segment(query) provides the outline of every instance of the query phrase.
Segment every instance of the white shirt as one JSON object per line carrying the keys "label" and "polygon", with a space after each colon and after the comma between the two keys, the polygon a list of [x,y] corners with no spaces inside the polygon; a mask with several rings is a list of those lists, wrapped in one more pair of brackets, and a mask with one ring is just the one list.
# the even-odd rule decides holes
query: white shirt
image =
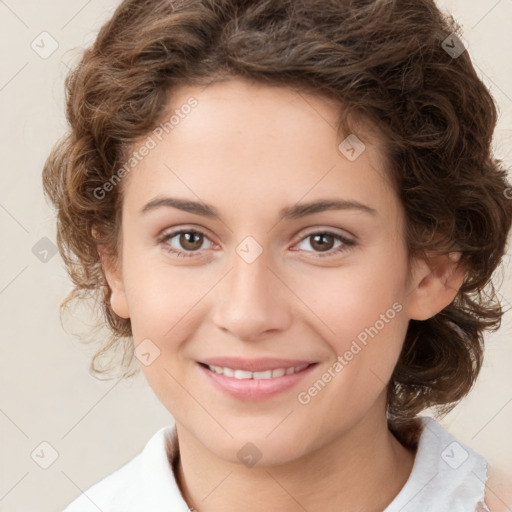
{"label": "white shirt", "polygon": [[[484,502],[485,486],[488,476],[488,467],[486,459],[458,440],[431,417],[421,417],[422,430],[412,471],[407,481],[393,501],[383,512],[489,512]],[[140,453],[120,468],[89,488],[65,508],[65,512],[189,512],[188,507],[181,494],[169,459],[174,460],[178,453],[178,445],[175,424],[158,430]]]}

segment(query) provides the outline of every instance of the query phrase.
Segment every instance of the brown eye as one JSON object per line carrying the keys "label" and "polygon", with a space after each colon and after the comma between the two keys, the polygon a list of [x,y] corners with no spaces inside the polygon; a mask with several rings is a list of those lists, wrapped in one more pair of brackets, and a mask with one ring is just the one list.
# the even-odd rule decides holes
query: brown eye
{"label": "brown eye", "polygon": [[322,234],[318,234],[310,235],[311,241],[311,246],[316,249],[320,251],[327,251],[331,249],[334,245],[334,237],[328,234],[320,233]]}
{"label": "brown eye", "polygon": [[[339,234],[331,232],[314,232],[316,233],[311,233],[303,238],[300,243],[303,243],[309,239],[309,245],[313,250],[302,249],[308,252],[317,253],[317,257],[323,257],[334,256],[350,249],[351,247],[356,245],[356,241],[347,238]],[[339,246],[335,247],[336,242],[339,242]]]}
{"label": "brown eye", "polygon": [[169,253],[175,254],[177,256],[182,257],[195,256],[194,252],[199,254],[205,240],[209,240],[205,234],[199,231],[188,229],[190,230],[179,230],[164,234],[159,241]]}
{"label": "brown eye", "polygon": [[192,232],[183,232],[179,233],[178,243],[182,247],[187,250],[194,251],[200,249],[203,241],[203,235],[200,233],[190,231]]}

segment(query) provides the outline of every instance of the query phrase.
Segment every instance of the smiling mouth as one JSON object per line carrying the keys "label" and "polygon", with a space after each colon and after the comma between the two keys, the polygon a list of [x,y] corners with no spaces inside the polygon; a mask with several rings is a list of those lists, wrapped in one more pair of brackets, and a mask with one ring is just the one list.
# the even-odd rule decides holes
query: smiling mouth
{"label": "smiling mouth", "polygon": [[305,364],[295,367],[269,369],[267,370],[253,372],[245,370],[218,366],[205,364],[200,362],[199,364],[213,373],[214,373],[239,380],[250,380],[248,379],[262,380],[275,379],[292,374],[299,373],[312,366],[319,363],[311,363]]}

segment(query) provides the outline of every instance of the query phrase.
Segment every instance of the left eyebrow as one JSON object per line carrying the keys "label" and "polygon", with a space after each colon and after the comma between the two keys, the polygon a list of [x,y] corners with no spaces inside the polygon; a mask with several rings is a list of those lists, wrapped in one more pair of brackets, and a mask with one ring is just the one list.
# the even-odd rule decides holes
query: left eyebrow
{"label": "left eyebrow", "polygon": [[[349,200],[332,199],[332,200],[325,199],[317,201],[298,204],[281,209],[278,215],[284,219],[297,219],[317,213],[329,210],[358,210],[374,216],[378,214],[377,210],[357,201]],[[150,211],[162,207],[170,207],[178,209],[194,214],[210,218],[216,217],[220,218],[216,208],[207,204],[190,200],[168,197],[157,197],[146,204],[141,210],[141,214],[145,214]]]}
{"label": "left eyebrow", "polygon": [[351,200],[344,200],[336,199],[330,200],[329,199],[305,203],[295,204],[294,206],[285,208],[280,211],[280,217],[287,219],[297,219],[309,215],[329,210],[358,210],[373,215],[378,215],[377,210],[357,201]]}

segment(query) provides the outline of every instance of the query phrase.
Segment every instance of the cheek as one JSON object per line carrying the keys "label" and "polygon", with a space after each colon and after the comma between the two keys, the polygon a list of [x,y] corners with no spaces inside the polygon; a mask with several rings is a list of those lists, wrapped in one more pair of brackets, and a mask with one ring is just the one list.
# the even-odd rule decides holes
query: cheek
{"label": "cheek", "polygon": [[351,341],[359,339],[362,343],[377,336],[388,339],[386,343],[401,343],[404,324],[408,323],[404,315],[400,314],[404,309],[405,290],[404,285],[406,271],[402,256],[398,251],[392,258],[383,258],[381,253],[355,263],[337,268],[331,268],[322,276],[318,269],[313,269],[294,277],[294,288],[307,306],[316,315],[310,320],[340,354],[350,348]]}
{"label": "cheek", "polygon": [[328,417],[332,419],[328,427],[324,426],[334,436],[340,427],[356,421],[369,411],[378,398],[382,397],[400,354],[408,323],[401,300],[400,288],[394,285],[389,276],[377,282],[362,273],[344,280],[345,285],[343,289],[332,285],[322,290],[325,292],[323,305],[318,297],[316,307],[322,322],[316,319],[312,328],[317,332],[321,332],[325,342],[329,347],[331,354],[329,359],[315,377],[301,388],[298,400],[306,415],[310,405],[318,417]]}
{"label": "cheek", "polygon": [[392,373],[400,354],[408,324],[404,306],[405,294],[404,282],[406,273],[404,254],[399,251],[389,250],[389,257],[383,257],[383,251],[354,266],[329,270],[329,279],[319,279],[318,272],[296,280],[296,284],[301,287],[299,295],[308,298],[307,304],[316,315],[311,317],[311,329],[321,334],[331,350],[331,360],[325,366],[329,375],[325,376],[328,381],[335,374],[328,394],[339,407],[352,407],[355,412],[364,409],[383,391]]}
{"label": "cheek", "polygon": [[160,253],[157,247],[149,257],[135,251],[126,259],[125,272],[125,279],[127,283],[127,298],[131,315],[132,329],[136,340],[141,338],[153,336],[158,339],[164,339],[170,336],[174,337],[175,330],[189,321],[190,313],[200,299],[215,283],[214,278],[207,269],[189,268],[185,266],[172,266],[165,258],[164,252]]}
{"label": "cheek", "polygon": [[154,263],[146,269],[133,272],[131,281],[133,285],[128,292],[135,351],[141,353],[145,343],[150,353],[156,354],[150,364],[144,364],[144,358],[140,358],[140,367],[148,383],[163,405],[170,411],[178,410],[185,415],[195,413],[194,406],[186,390],[191,388],[190,383],[186,381],[187,370],[191,361],[187,361],[185,347],[198,327],[196,319],[199,310],[197,302],[204,293],[195,286],[191,286],[191,280],[186,278],[186,270],[163,268]]}
{"label": "cheek", "polygon": [[[179,346],[189,337],[188,332],[190,328],[191,311],[198,299],[198,291],[191,287],[186,270],[177,268],[173,270],[167,265],[162,264],[162,258],[149,257],[136,249],[129,250],[130,246],[127,242],[125,248],[126,257],[123,257],[123,271],[127,301],[129,307],[131,324],[136,355],[140,361],[140,366],[148,381],[158,394],[158,390],[164,385],[168,386],[174,382],[168,372],[175,373],[168,365],[180,357]],[[151,364],[146,364],[140,353],[151,353]]]}

